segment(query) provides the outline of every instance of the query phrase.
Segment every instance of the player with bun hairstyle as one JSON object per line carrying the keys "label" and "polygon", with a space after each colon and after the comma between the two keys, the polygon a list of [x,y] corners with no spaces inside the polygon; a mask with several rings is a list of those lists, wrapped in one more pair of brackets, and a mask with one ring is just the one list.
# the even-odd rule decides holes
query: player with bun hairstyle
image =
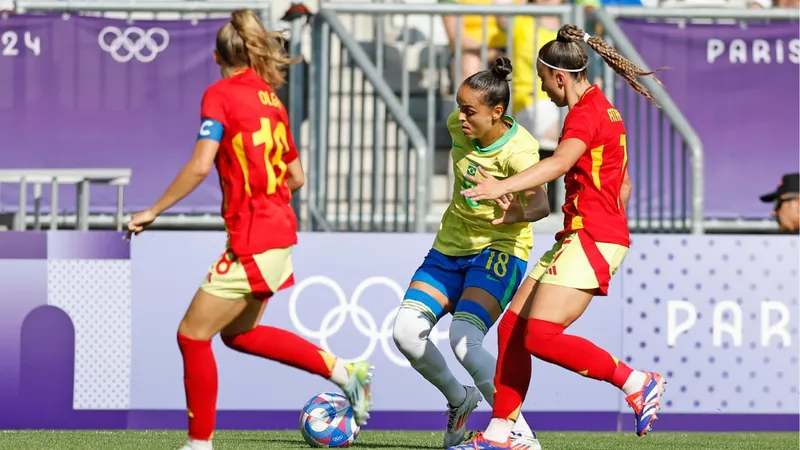
{"label": "player with bun hairstyle", "polygon": [[[530,223],[550,215],[547,197],[542,187],[527,191],[520,197],[504,196],[494,201],[475,202],[458,193],[470,185],[467,178],[480,170],[500,179],[522,172],[539,162],[538,142],[506,113],[510,100],[508,78],[512,71],[510,60],[502,58],[490,69],[473,74],[462,83],[457,94],[458,109],[449,116],[447,124],[452,140],[451,153],[455,177],[453,198],[443,217],[432,248],[414,275],[397,315],[393,331],[394,341],[415,370],[440,390],[447,400],[449,416],[444,439],[444,449],[464,440],[467,419],[482,399],[481,394],[492,404],[494,395],[493,378],[497,361],[482,347],[485,335],[505,309],[523,277],[533,242],[533,236]],[[449,332],[451,346],[458,360],[472,377],[477,387],[463,386],[453,375],[440,352],[428,337],[436,324],[447,313],[454,314]],[[540,449],[536,436],[520,416],[512,432],[516,449]]]}
{"label": "player with bun hairstyle", "polygon": [[639,93],[654,101],[647,89],[636,78],[652,75],[623,57],[601,39],[571,25],[560,28],[557,38],[544,45],[538,54],[537,69],[544,90],[556,105],[569,107],[559,143],[553,156],[501,182],[489,176],[469,178],[476,185],[461,192],[464,196],[475,201],[499,199],[509,194],[535,188],[565,175],[564,229],[556,234],[556,244],[539,261],[517,292],[498,328],[499,356],[495,380],[496,390],[492,419],[486,431],[470,442],[453,448],[488,450],[513,448],[509,437],[526,395],[531,376],[530,354],[588,377],[608,382],[622,390],[635,413],[635,433],[640,436],[649,431],[658,411],[665,381],[659,373],[633,370],[617,358],[585,339],[564,333],[565,329],[581,316],[594,296],[607,296],[610,279],[623,262],[630,245],[626,209],[631,190],[627,167],[626,130],[620,114],[605,97],[601,89],[587,81],[587,54],[582,45],[586,43]]}
{"label": "player with bun hairstyle", "polygon": [[277,361],[329,379],[342,389],[353,407],[356,421],[361,425],[366,423],[370,401],[371,366],[366,362],[345,363],[297,335],[284,330],[259,324],[268,299],[276,292],[294,285],[291,250],[297,242],[297,221],[290,203],[291,194],[304,184],[304,173],[289,127],[287,112],[274,91],[284,84],[284,68],[295,61],[283,52],[280,33],[267,32],[251,10],[237,10],[218,32],[214,56],[224,78],[207,88],[201,104],[201,124],[193,155],[164,194],[151,208],[133,215],[128,225],[128,238],[144,231],[156,218],[198,187],[216,165],[223,195],[222,212],[228,234],[227,249],[211,268],[195,295],[179,326],[177,339],[183,358],[185,387],[189,419],[188,440],[182,450],[207,450],[212,448],[211,440],[215,425],[218,385],[216,364],[211,343],[213,337],[221,332],[223,343],[234,350]]}

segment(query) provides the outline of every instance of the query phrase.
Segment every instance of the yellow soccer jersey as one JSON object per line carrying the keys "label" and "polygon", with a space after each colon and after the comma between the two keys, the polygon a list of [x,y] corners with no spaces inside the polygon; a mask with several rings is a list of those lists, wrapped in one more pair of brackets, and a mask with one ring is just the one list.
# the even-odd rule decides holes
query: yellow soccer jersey
{"label": "yellow soccer jersey", "polygon": [[507,253],[524,260],[528,259],[533,243],[532,228],[530,223],[525,223],[506,225],[492,225],[491,221],[501,215],[501,209],[492,201],[477,202],[460,195],[460,191],[473,185],[464,178],[466,174],[479,176],[477,167],[481,167],[497,179],[504,179],[526,169],[539,161],[539,144],[527,130],[517,124],[512,117],[505,115],[504,119],[511,127],[502,137],[490,146],[484,149],[478,148],[477,141],[469,139],[463,134],[457,110],[448,117],[447,125],[453,141],[451,153],[455,176],[453,198],[443,217],[440,227],[433,245],[434,249],[448,256],[464,256],[476,254],[487,248]]}

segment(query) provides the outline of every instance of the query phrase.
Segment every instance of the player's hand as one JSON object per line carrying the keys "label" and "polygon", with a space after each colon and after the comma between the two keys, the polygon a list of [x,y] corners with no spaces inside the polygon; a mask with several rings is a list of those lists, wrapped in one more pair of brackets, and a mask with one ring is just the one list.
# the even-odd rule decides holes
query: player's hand
{"label": "player's hand", "polygon": [[500,208],[502,212],[502,216],[493,220],[492,225],[520,223],[525,221],[524,212],[524,207],[520,201],[515,199],[514,194],[507,194],[495,200],[495,202]]}
{"label": "player's hand", "polygon": [[469,175],[465,175],[466,179],[475,185],[470,188],[461,191],[462,195],[475,201],[488,200],[496,200],[509,193],[505,189],[502,183],[487,172],[481,166],[478,169],[483,178],[479,178]]}
{"label": "player's hand", "polygon": [[144,231],[158,216],[151,210],[149,209],[140,212],[134,213],[131,218],[128,224],[128,231],[126,239],[130,242],[131,236],[138,235]]}

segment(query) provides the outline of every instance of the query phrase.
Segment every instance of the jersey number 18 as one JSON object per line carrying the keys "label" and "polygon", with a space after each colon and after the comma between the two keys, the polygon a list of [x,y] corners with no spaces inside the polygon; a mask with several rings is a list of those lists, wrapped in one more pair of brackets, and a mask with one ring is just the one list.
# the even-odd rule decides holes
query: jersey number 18
{"label": "jersey number 18", "polygon": [[[261,117],[260,122],[261,128],[251,134],[252,147],[259,147],[264,145],[264,156],[267,179],[267,194],[273,194],[277,191],[277,187],[282,183],[287,171],[287,165],[282,159],[283,154],[288,150],[287,128],[283,122],[278,122],[273,131],[270,119]],[[249,171],[243,136],[241,132],[232,137],[232,146],[242,169],[245,183],[245,190],[248,195],[252,195],[249,179]]]}

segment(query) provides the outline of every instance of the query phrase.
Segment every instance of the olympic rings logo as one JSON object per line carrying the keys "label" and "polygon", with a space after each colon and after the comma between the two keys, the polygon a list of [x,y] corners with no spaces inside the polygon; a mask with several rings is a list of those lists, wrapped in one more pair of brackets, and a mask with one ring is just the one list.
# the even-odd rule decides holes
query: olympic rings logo
{"label": "olympic rings logo", "polygon": [[[397,353],[393,348],[392,332],[394,320],[402,302],[404,291],[398,283],[389,278],[380,276],[367,278],[357,285],[349,299],[337,282],[327,276],[313,276],[300,281],[291,292],[288,305],[290,319],[294,327],[302,334],[309,338],[318,340],[321,348],[327,352],[339,356],[330,346],[329,339],[341,331],[348,319],[352,322],[352,328],[367,339],[367,344],[361,354],[352,358],[340,357],[345,361],[350,362],[368,360],[379,345],[387,358],[396,365],[404,367],[411,366],[405,357]],[[338,302],[338,305],[329,310],[322,318],[319,329],[314,330],[303,324],[299,317],[298,299],[305,289],[314,285],[320,285],[328,288]],[[387,287],[396,294],[398,307],[394,308],[378,323],[369,310],[363,307],[360,302],[366,290],[374,285]],[[439,341],[448,339],[448,334],[434,328],[428,337],[435,344]],[[305,307],[313,309],[312,305]]]}
{"label": "olympic rings logo", "polygon": [[130,27],[124,30],[114,26],[107,26],[101,30],[98,36],[98,43],[101,49],[109,53],[116,62],[125,63],[134,58],[143,63],[152,62],[158,54],[167,48],[169,43],[169,34],[165,29],[158,27],[151,28],[146,31],[138,27]]}

